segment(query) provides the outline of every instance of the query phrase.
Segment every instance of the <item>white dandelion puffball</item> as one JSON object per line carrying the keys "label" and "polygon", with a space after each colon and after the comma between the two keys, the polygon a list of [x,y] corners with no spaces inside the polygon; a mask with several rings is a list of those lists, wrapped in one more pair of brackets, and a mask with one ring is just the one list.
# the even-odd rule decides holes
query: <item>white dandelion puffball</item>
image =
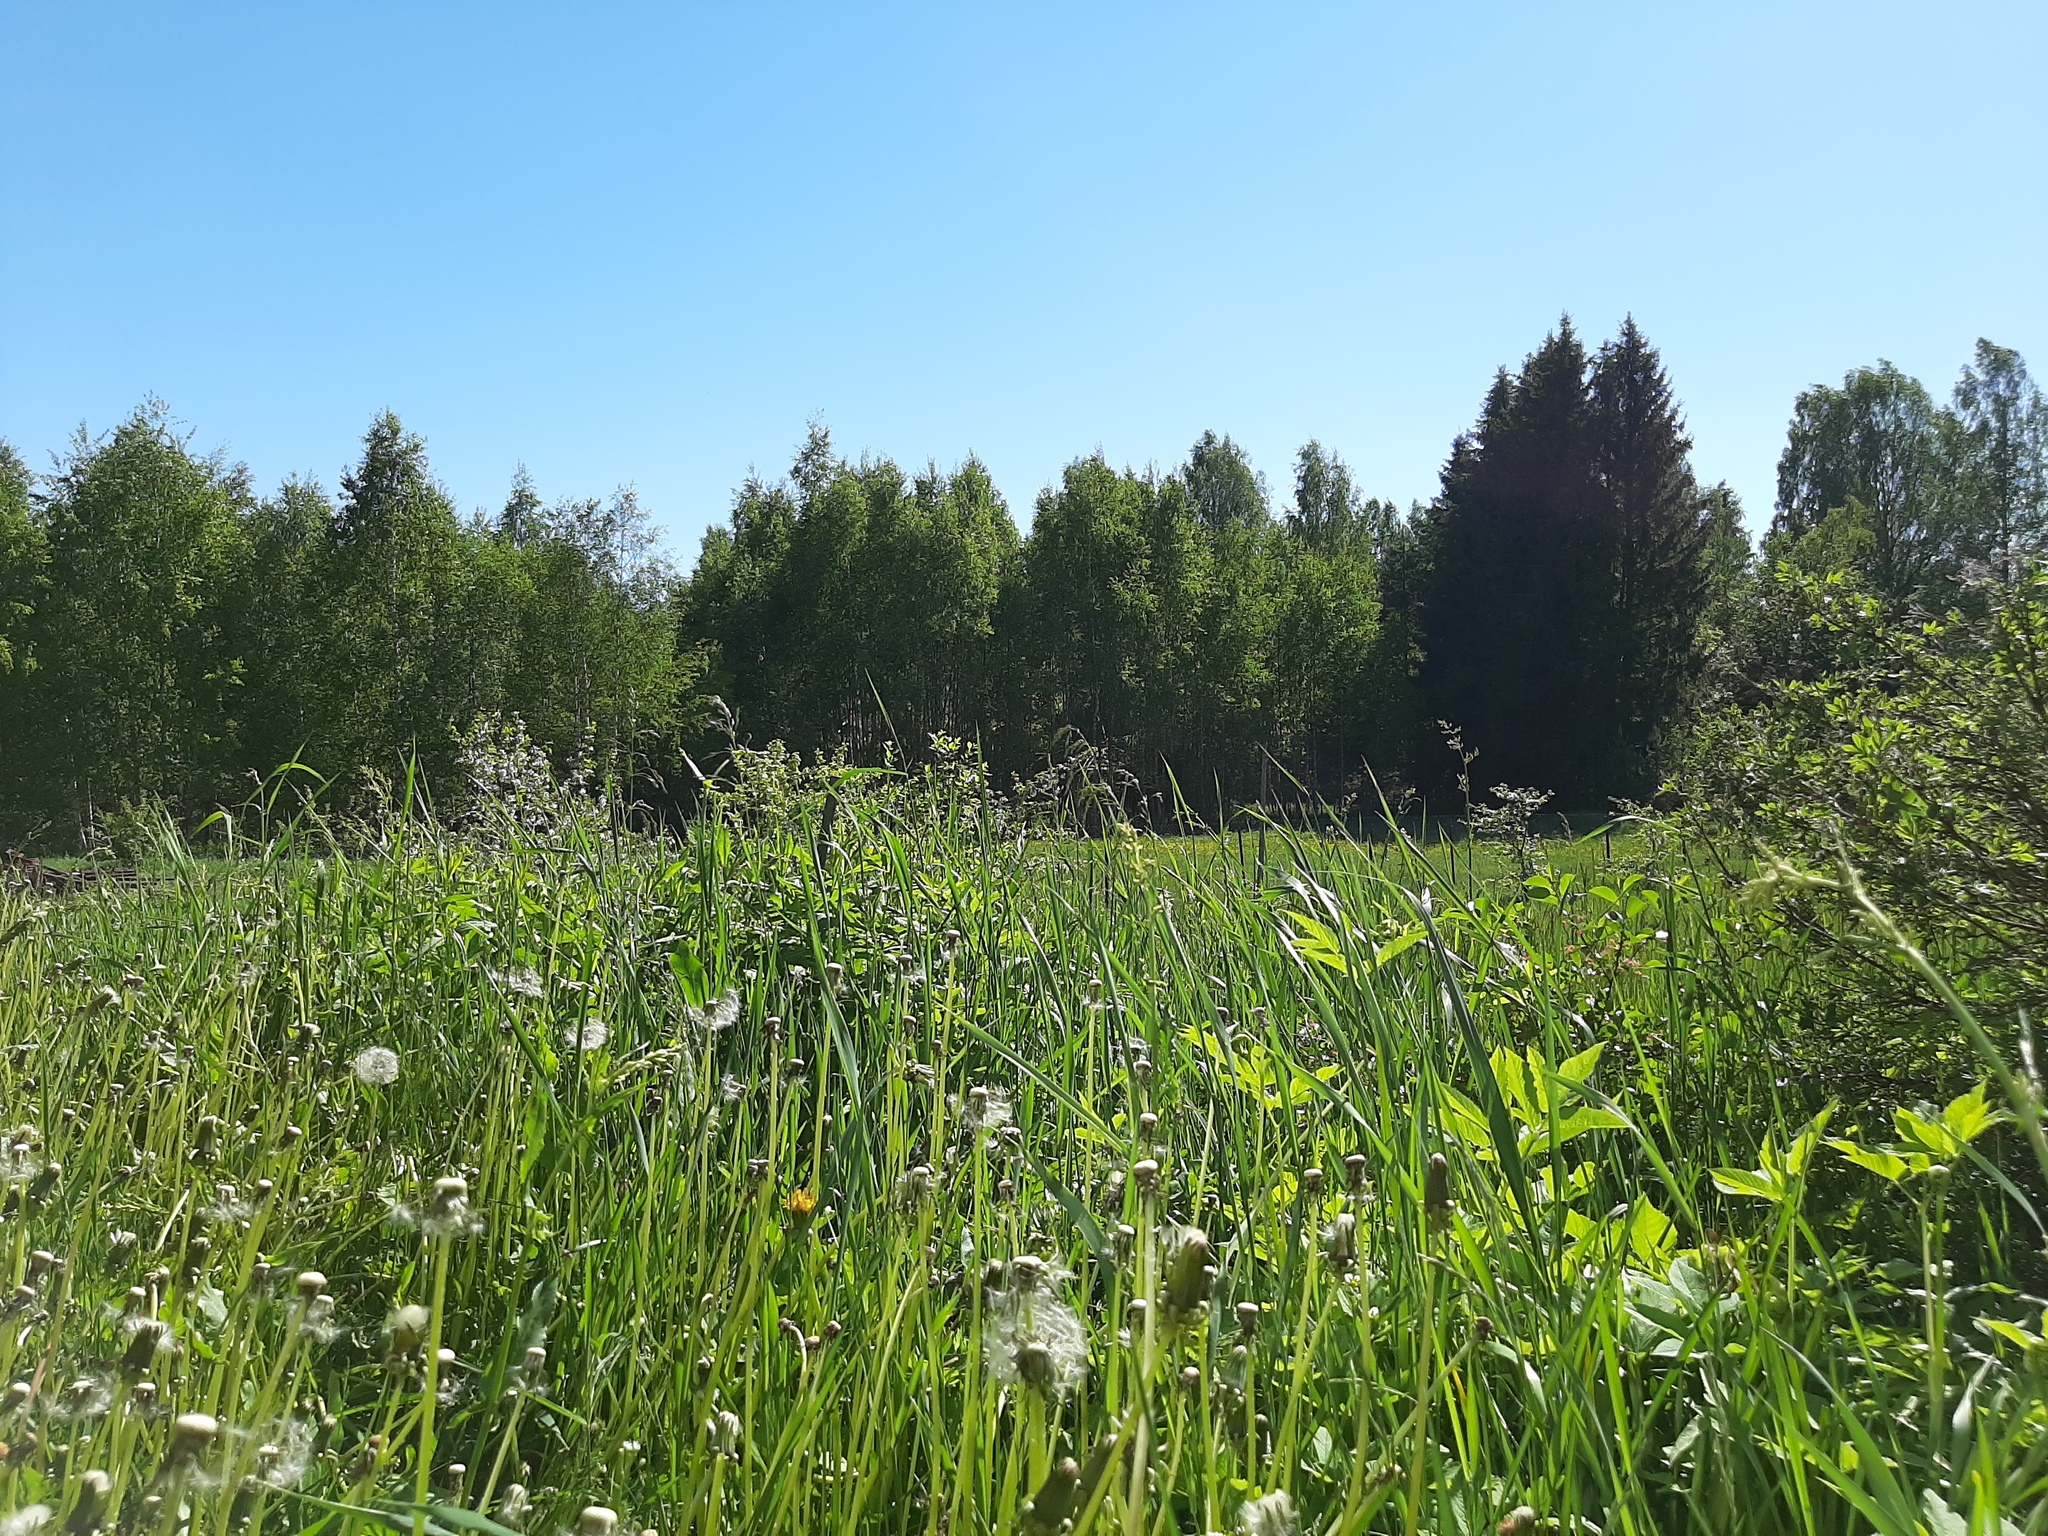
{"label": "white dandelion puffball", "polygon": [[396,1052],[384,1046],[372,1046],[361,1051],[352,1061],[352,1071],[359,1081],[369,1086],[384,1087],[395,1083],[400,1073],[400,1059]]}
{"label": "white dandelion puffball", "polygon": [[609,1026],[602,1021],[590,1020],[578,1026],[569,1026],[562,1031],[562,1038],[567,1049],[589,1052],[601,1049],[609,1039]]}

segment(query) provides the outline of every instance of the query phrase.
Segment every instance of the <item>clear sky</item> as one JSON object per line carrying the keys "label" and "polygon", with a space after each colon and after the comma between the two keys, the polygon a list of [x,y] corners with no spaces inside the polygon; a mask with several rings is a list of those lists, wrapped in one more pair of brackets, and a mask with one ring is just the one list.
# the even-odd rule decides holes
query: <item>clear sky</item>
{"label": "clear sky", "polygon": [[1664,356],[1689,417],[1702,476],[1731,481],[1761,524],[1795,392],[1886,356],[1945,394],[1979,334],[2018,348],[2048,376],[2048,5],[1081,5],[812,5],[0,3],[0,431],[41,468],[81,422],[102,431],[149,394],[269,485],[295,471],[334,485],[374,411],[397,409],[462,507],[497,506],[522,460],[548,499],[635,484],[685,560],[751,468],[779,475],[814,414],[846,451],[945,464],[979,453],[1019,516],[1066,461],[1100,447],[1116,464],[1172,466],[1205,427],[1235,435],[1280,491],[1295,447],[1313,435],[1347,457],[1363,489],[1401,501],[1428,496],[1453,433],[1470,424],[1493,370],[1528,353],[1564,310],[1595,340],[1632,312]]}

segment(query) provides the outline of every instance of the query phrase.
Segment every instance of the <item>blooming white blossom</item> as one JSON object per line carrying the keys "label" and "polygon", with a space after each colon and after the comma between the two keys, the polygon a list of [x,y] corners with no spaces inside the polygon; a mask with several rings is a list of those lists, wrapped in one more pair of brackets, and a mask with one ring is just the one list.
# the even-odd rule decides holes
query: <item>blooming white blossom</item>
{"label": "blooming white blossom", "polygon": [[351,1063],[351,1069],[358,1080],[369,1086],[384,1087],[393,1084],[400,1075],[400,1059],[396,1052],[384,1046],[371,1046],[358,1053]]}

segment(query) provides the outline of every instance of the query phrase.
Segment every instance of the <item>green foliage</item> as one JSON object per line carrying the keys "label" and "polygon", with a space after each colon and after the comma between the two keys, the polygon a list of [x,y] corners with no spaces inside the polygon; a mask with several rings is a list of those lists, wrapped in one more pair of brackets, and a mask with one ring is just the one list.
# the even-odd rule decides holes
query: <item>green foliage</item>
{"label": "green foliage", "polygon": [[601,778],[629,788],[644,782],[680,726],[692,665],[677,645],[669,571],[650,558],[645,518],[631,494],[545,509],[522,480],[506,528],[460,523],[428,470],[423,443],[388,414],[374,421],[337,505],[314,483],[289,479],[272,498],[255,499],[241,470],[194,454],[154,403],[102,439],[79,438],[54,475],[37,487],[10,449],[0,453],[0,835],[76,847],[92,842],[96,826],[121,805],[166,807],[190,828],[218,806],[239,807],[282,764],[301,766],[300,791],[333,779],[327,799],[345,812],[359,769],[393,782],[413,772],[430,792],[459,790],[458,737],[480,716],[519,712],[559,763],[586,758]]}
{"label": "green foliage", "polygon": [[1702,660],[1698,630],[1709,599],[1709,504],[1692,479],[1682,424],[1660,361],[1631,321],[1590,360],[1567,319],[1516,375],[1500,374],[1474,431],[1459,438],[1420,530],[1428,572],[1422,583],[1423,700],[1428,716],[1456,725],[1491,777],[1553,791],[1569,809],[1601,808],[1611,796],[1647,797],[1672,758]]}
{"label": "green foliage", "polygon": [[[1786,568],[1775,582],[1786,624],[1824,664],[1773,685],[1762,705],[1719,717],[1703,733],[1687,782],[1701,824],[1823,870],[1844,857],[1971,1002],[2008,1026],[2021,1008],[2038,1019],[2047,996],[2048,831],[2038,787],[2048,780],[2048,576],[2038,572],[1992,595],[1989,611],[1906,628],[1886,622],[1882,603],[1855,593],[1840,576],[1820,580]],[[1957,1049],[1935,996],[1865,943],[1841,900],[1823,891],[1803,898],[1778,919],[1800,935],[1804,953],[1824,955],[1828,986],[1858,1005],[1832,1014],[1879,1035],[1845,1050],[1830,1028],[1812,1042],[1814,1068],[1844,1085],[1871,1072],[1906,1078],[1931,1093],[1958,1068]]]}
{"label": "green foliage", "polygon": [[0,1493],[70,1528],[552,1530],[808,1531],[1465,1530],[1920,1532],[2038,1519],[2048,1425],[2037,1273],[2006,1117],[1982,1091],[1899,1109],[1884,1147],[1777,1084],[1782,968],[1720,957],[1733,905],[1677,861],[1625,875],[1587,846],[1548,845],[1539,875],[1448,882],[1421,850],[1282,840],[1264,870],[1217,842],[1014,838],[972,752],[950,745],[939,767],[882,772],[740,746],[697,820],[663,841],[622,836],[572,803],[558,816],[533,745],[504,721],[469,742],[478,795],[461,834],[399,807],[379,854],[304,857],[298,826],[233,865],[181,859],[175,881],[37,902],[0,892],[0,1095],[11,1107],[0,1377],[18,1379]]}

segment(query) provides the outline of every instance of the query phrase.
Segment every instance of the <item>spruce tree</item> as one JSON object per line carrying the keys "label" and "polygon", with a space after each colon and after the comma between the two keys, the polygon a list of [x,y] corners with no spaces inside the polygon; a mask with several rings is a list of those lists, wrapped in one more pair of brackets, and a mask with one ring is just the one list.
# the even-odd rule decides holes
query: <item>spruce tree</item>
{"label": "spruce tree", "polygon": [[1586,593],[1586,685],[1581,708],[1579,776],[1593,790],[1644,798],[1655,789],[1668,745],[1699,671],[1698,626],[1708,595],[1709,507],[1688,466],[1689,443],[1660,358],[1629,317],[1615,340],[1601,347],[1589,378],[1587,426],[1594,493],[1594,587]]}

